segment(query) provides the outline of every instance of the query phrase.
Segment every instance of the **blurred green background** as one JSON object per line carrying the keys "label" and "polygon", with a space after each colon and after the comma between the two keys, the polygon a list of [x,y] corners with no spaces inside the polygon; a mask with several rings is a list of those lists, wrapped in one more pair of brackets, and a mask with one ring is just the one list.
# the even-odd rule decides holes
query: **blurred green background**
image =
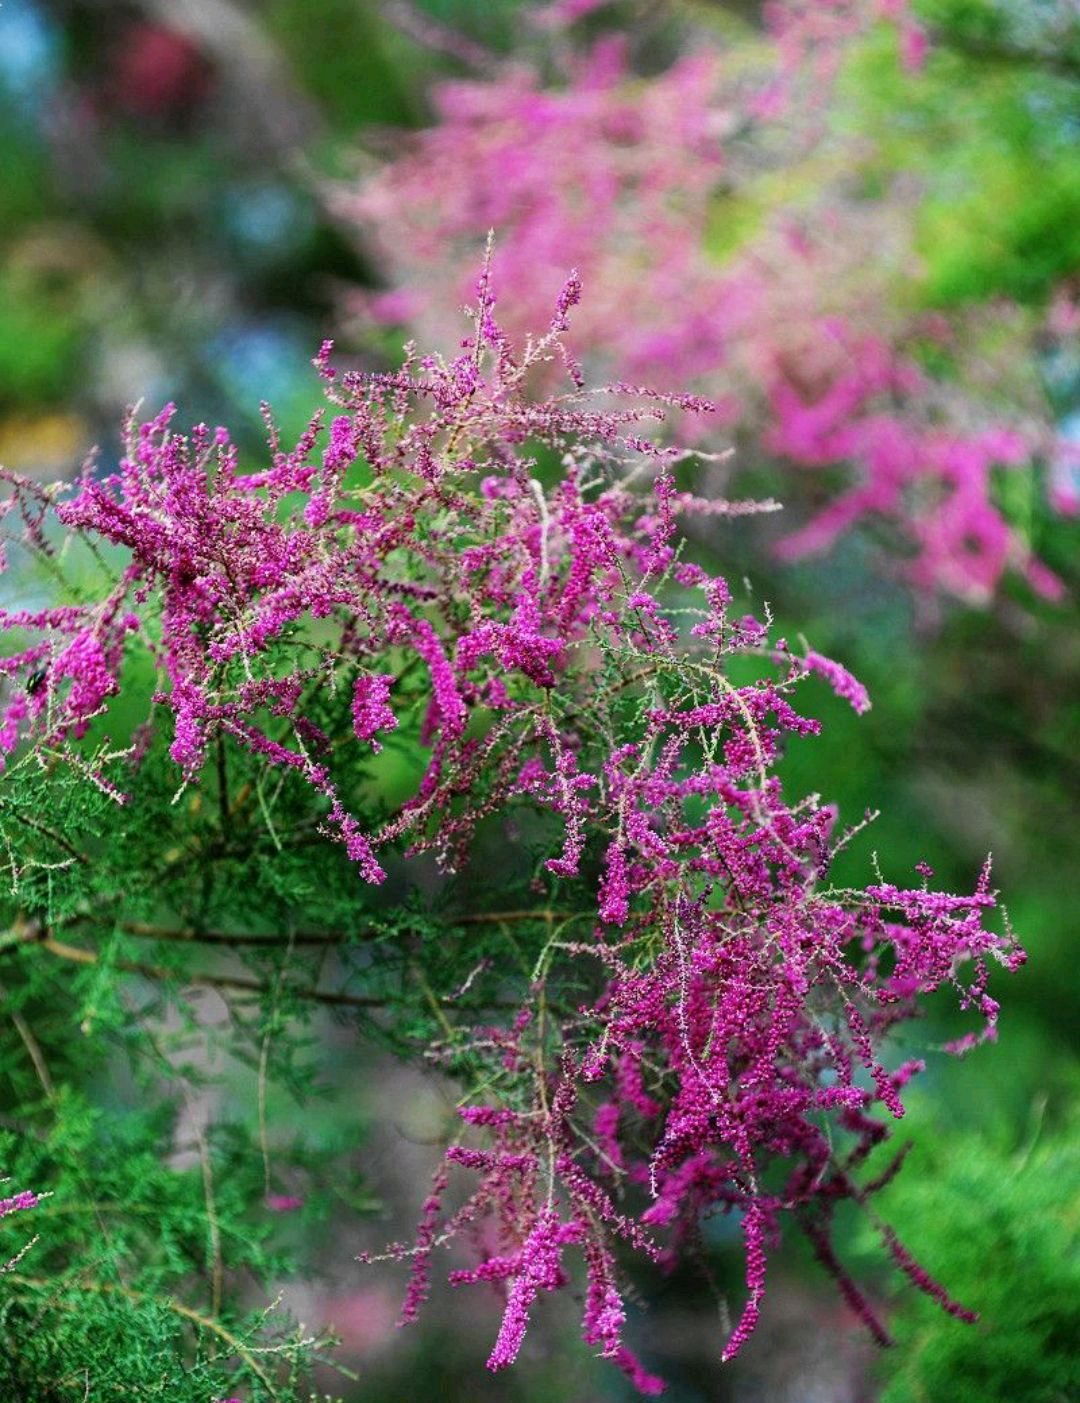
{"label": "blurred green background", "polygon": [[[823,790],[849,820],[880,809],[867,844],[847,860],[867,866],[869,846],[892,872],[929,857],[942,887],[969,889],[986,854],[1031,961],[1004,989],[1001,1041],[958,1063],[932,1051],[913,1123],[925,1169],[882,1203],[931,1269],[985,1313],[981,1336],[909,1304],[896,1316],[906,1349],[875,1364],[825,1281],[794,1249],[782,1260],[761,1330],[735,1369],[719,1371],[719,1315],[694,1280],[668,1280],[636,1327],[644,1357],[670,1378],[675,1401],[846,1403],[878,1397],[924,1403],[1077,1397],[1061,1364],[1077,1282],[1062,1264],[1077,1229],[1076,1158],[1066,1150],[1076,1082],[1076,874],[1080,867],[1080,573],[1076,522],[1048,511],[1039,485],[1007,483],[1009,509],[1069,588],[1065,602],[1051,605],[1008,583],[990,607],[927,606],[881,573],[879,545],[868,532],[850,534],[828,558],[783,567],[769,561],[766,525],[732,525],[698,546],[772,604],[781,631],[843,661],[869,686],[875,709],[861,719],[813,683],[823,736],[794,745],[785,766],[796,790]],[[364,365],[383,365],[396,349],[384,332],[363,342],[338,322],[345,290],[378,279],[354,232],[327,212],[322,182],[355,177],[431,117],[430,84],[464,66],[421,35],[425,16],[498,54],[513,53],[522,33],[516,0],[429,0],[408,7],[362,0],[114,0],[3,0],[0,20],[0,462],[47,479],[73,474],[93,444],[111,462],[125,406],[178,401],[183,422],[227,422],[253,456],[261,450],[260,399],[270,400],[287,431],[303,422],[319,398],[308,360],[327,334]],[[933,0],[922,7],[939,43],[919,84],[900,73],[891,40],[871,34],[845,72],[843,117],[874,141],[867,182],[910,168],[924,175],[918,221],[928,306],[1011,298],[1035,307],[1080,275],[1080,48],[1042,41],[1053,6],[976,0]],[[304,1223],[313,1280],[288,1298],[298,1314],[333,1320],[358,1383],[325,1382],[350,1400],[469,1399],[580,1402],[627,1397],[623,1384],[577,1344],[570,1311],[551,1308],[516,1371],[493,1380],[481,1368],[496,1312],[442,1298],[416,1332],[393,1331],[398,1269],[358,1268],[353,1254],[407,1230],[434,1158],[443,1093],[343,1042],[338,1108],[348,1103],[372,1200],[355,1225]],[[628,4],[594,22],[639,26],[645,66],[666,61],[674,23],[715,26],[718,36],[759,21],[755,4]],[[1073,344],[1030,367],[1066,433],[1080,441],[1080,353]],[[707,1243],[720,1281],[739,1281],[730,1224]],[[745,480],[782,495],[765,464],[748,463]],[[950,1025],[932,1015],[917,1041],[941,1043]],[[979,1264],[990,1261],[999,1278],[992,1290]]]}

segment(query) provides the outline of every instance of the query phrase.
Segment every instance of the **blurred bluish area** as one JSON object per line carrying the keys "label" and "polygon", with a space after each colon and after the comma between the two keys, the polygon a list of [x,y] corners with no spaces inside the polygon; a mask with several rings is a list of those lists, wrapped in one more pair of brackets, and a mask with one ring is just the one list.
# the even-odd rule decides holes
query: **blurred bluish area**
{"label": "blurred bluish area", "polygon": [[31,0],[9,0],[0,12],[0,81],[5,99],[13,105],[16,114],[21,112],[29,119],[39,118],[61,74],[61,53],[57,30]]}

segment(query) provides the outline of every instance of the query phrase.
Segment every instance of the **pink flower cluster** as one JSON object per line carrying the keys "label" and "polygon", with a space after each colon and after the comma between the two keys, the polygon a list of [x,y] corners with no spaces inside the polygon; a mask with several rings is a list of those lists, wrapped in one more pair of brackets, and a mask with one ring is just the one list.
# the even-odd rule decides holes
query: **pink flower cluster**
{"label": "pink flower cluster", "polygon": [[[121,609],[126,590],[122,587],[105,600],[88,607],[69,605],[39,609],[0,609],[0,630],[18,641],[13,651],[0,660],[0,678],[24,682],[20,690],[8,689],[8,698],[0,714],[0,773],[25,730],[31,729],[54,745],[81,738],[118,689],[117,678],[127,633],[139,626],[135,615]],[[15,518],[26,543],[50,559],[56,552],[46,533],[46,522],[55,505],[55,493],[0,468],[0,481],[8,485],[9,493],[0,506],[0,521]],[[0,553],[0,568],[7,565],[6,553]]]}
{"label": "pink flower cluster", "polygon": [[[24,1190],[12,1196],[0,1198],[0,1220],[16,1213],[34,1209],[42,1199],[36,1193]],[[12,1269],[32,1244],[28,1244],[14,1257],[5,1263],[0,1262],[0,1275]]]}
{"label": "pink flower cluster", "polygon": [[17,1212],[24,1211],[34,1208],[38,1202],[38,1196],[31,1191],[22,1191],[13,1196],[0,1199],[0,1219]]}
{"label": "pink flower cluster", "polygon": [[[490,228],[497,232],[496,272],[516,298],[515,335],[538,323],[568,263],[578,265],[591,290],[575,336],[591,374],[670,389],[696,387],[718,403],[721,419],[745,444],[737,463],[763,455],[786,470],[785,501],[812,503],[809,523],[781,543],[788,556],[821,551],[860,522],[885,523],[896,542],[889,560],[918,586],[985,604],[1006,571],[1020,571],[1034,590],[1055,599],[1063,588],[998,506],[993,477],[1061,451],[1045,405],[1017,385],[1016,360],[1031,359],[1037,327],[1014,310],[994,308],[998,350],[969,314],[929,315],[903,293],[918,275],[913,191],[902,187],[875,202],[853,198],[842,176],[823,180],[814,199],[777,207],[766,193],[785,169],[793,179],[809,158],[850,174],[865,156],[855,141],[829,132],[819,105],[849,40],[877,18],[900,25],[912,59],[921,35],[901,0],[803,0],[768,7],[775,44],[769,61],[749,71],[701,36],[668,70],[643,79],[631,70],[625,36],[609,35],[584,53],[567,46],[553,57],[560,81],[520,63],[435,88],[436,125],[403,141],[399,154],[361,185],[332,195],[339,212],[360,229],[390,286],[383,292],[355,294],[350,307],[363,320],[408,325],[441,338],[464,296],[477,251]],[[960,371],[947,382],[927,374],[919,359],[927,345],[955,360]],[[825,470],[846,480],[827,505],[807,474]],[[682,432],[701,435],[701,426],[686,420]]]}
{"label": "pink flower cluster", "polygon": [[[704,1216],[737,1214],[745,1237],[748,1301],[725,1352],[736,1354],[759,1316],[768,1254],[787,1218],[799,1223],[862,1314],[873,1317],[829,1246],[830,1218],[844,1199],[871,1211],[859,1168],[887,1133],[915,1064],[891,1067],[890,1034],[932,990],[951,986],[991,1036],[998,1010],[986,987],[992,962],[1014,969],[1024,954],[983,922],[994,901],[987,870],[966,898],[880,882],[858,891],[832,883],[832,858],[851,836],[816,798],[789,800],[774,770],[786,737],[817,732],[792,699],[810,672],[822,676],[860,712],[869,698],[847,670],[813,652],[800,658],[759,619],[736,611],[728,585],[690,559],[676,519],[701,507],[735,516],[745,505],[698,502],[675,482],[686,452],[643,435],[667,413],[708,413],[704,400],[620,386],[614,395],[587,391],[561,337],[581,291],[576,275],[565,284],[546,332],[518,349],[496,320],[489,271],[482,275],[471,334],[453,359],[412,356],[393,374],[338,373],[325,345],[316,363],[336,413],[328,429],[318,415],[291,449],[271,429],[270,466],[248,473],[224,430],[173,434],[171,409],[131,432],[118,473],[100,482],[88,476],[56,512],[67,531],[124,548],[127,564],[102,600],[0,620],[33,636],[4,667],[31,737],[78,730],[124,682],[123,650],[147,647],[162,677],[154,703],[172,726],[172,756],[184,781],[196,784],[212,747],[237,745],[306,790],[324,828],[372,883],[404,855],[431,850],[446,870],[466,863],[479,823],[526,808],[549,826],[544,902],[553,924],[509,1026],[458,1027],[462,1045],[486,1068],[484,1100],[461,1111],[477,1144],[452,1145],[423,1211],[403,1318],[414,1318],[428,1290],[432,1252],[460,1233],[478,1249],[476,1264],[451,1274],[454,1285],[494,1283],[506,1300],[489,1367],[512,1363],[538,1300],[569,1283],[571,1254],[585,1263],[584,1338],[650,1394],[662,1388],[626,1348],[618,1245],[666,1265],[678,1260]],[[416,791],[378,822],[340,778],[341,756],[371,753],[391,731],[424,754]],[[466,1203],[443,1218],[451,1172],[479,1176]],[[569,387],[543,400],[526,391],[554,365],[569,370]],[[343,735],[326,735],[315,703],[345,697]],[[737,685],[726,674],[730,655],[753,658],[758,680]],[[40,536],[33,492],[20,486],[14,499]],[[912,1278],[908,1255],[881,1226],[886,1247]]]}

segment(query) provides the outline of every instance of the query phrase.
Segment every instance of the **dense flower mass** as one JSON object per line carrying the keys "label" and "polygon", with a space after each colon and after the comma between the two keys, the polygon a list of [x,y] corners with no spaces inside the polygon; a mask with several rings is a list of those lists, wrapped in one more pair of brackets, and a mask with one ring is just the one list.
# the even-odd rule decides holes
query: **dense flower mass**
{"label": "dense flower mass", "polygon": [[12,1196],[0,1199],[0,1219],[13,1213],[30,1209],[37,1205],[38,1197],[31,1191],[22,1191]]}
{"label": "dense flower mass", "polygon": [[[389,375],[337,371],[327,343],[316,361],[333,414],[316,417],[291,449],[271,430],[269,467],[248,472],[224,429],[173,433],[171,408],[131,431],[118,472],[61,496],[15,480],[8,507],[39,551],[54,550],[50,509],[72,536],[120,549],[119,573],[100,597],[63,607],[5,611],[0,621],[18,643],[2,665],[9,697],[1,729],[7,752],[21,739],[77,763],[122,801],[117,783],[80,756],[80,741],[127,686],[132,659],[149,655],[157,674],[154,725],[168,727],[178,781],[195,786],[218,748],[239,747],[303,793],[365,882],[378,884],[411,853],[432,852],[446,871],[465,865],[479,825],[518,812],[539,815],[548,843],[535,883],[544,938],[531,977],[509,984],[521,1007],[504,1022],[454,1029],[484,1090],[462,1105],[463,1142],[450,1145],[417,1231],[404,1319],[414,1318],[427,1292],[434,1249],[460,1234],[478,1250],[475,1265],[452,1272],[454,1285],[497,1283],[506,1304],[488,1366],[511,1364],[539,1299],[568,1284],[575,1257],[587,1276],[582,1335],[650,1394],[662,1388],[622,1343],[625,1310],[617,1246],[671,1266],[708,1215],[735,1214],[745,1237],[747,1301],[724,1352],[730,1359],[752,1331],[761,1306],[768,1257],[786,1219],[796,1222],[877,1336],[885,1334],[830,1247],[830,1219],[844,1199],[873,1214],[859,1169],[903,1110],[902,1089],[921,1064],[895,1061],[888,1036],[935,989],[950,986],[979,1022],[969,1041],[993,1034],[998,1009],[986,986],[993,962],[1014,969],[1024,954],[984,921],[995,900],[986,869],[969,897],[879,879],[859,891],[833,884],[832,861],[853,835],[818,798],[788,798],[775,769],[787,739],[818,731],[793,703],[802,679],[816,673],[861,712],[870,701],[847,670],[813,652],[800,656],[761,619],[738,611],[726,582],[690,560],[677,518],[698,511],[736,516],[747,504],[700,501],[677,485],[686,451],[657,440],[665,413],[708,414],[706,401],[624,385],[590,392],[563,340],[581,283],[566,282],[546,333],[517,347],[496,320],[489,269],[479,282],[473,330],[452,360],[414,355]],[[370,754],[409,731],[425,757],[413,791],[393,809],[342,779],[343,755]],[[883,1246],[915,1283],[961,1313],[882,1223]],[[569,387],[546,398],[529,392],[562,365]],[[447,1193],[460,1173],[476,1176],[470,1196],[451,1209]],[[730,680],[728,658],[752,659],[756,681]],[[327,700],[341,697],[339,728],[326,730]]]}
{"label": "dense flower mass", "polygon": [[[477,250],[490,227],[500,236],[495,266],[501,286],[515,290],[515,334],[539,323],[568,262],[578,265],[590,288],[590,303],[577,325],[576,344],[600,375],[672,389],[700,388],[717,402],[721,422],[787,471],[789,500],[806,491],[808,472],[829,477],[811,488],[809,521],[780,542],[786,556],[823,551],[859,522],[885,525],[912,584],[985,604],[1006,572],[1019,571],[1035,591],[1055,599],[1063,588],[1001,508],[994,477],[1064,458],[1040,395],[1018,384],[1017,362],[1030,361],[1041,320],[1004,306],[993,307],[986,327],[975,314],[932,312],[909,294],[920,273],[911,191],[902,184],[886,199],[862,199],[851,187],[876,181],[867,141],[830,130],[819,107],[854,38],[882,19],[897,24],[908,65],[917,66],[926,39],[903,3],[801,1],[766,6],[774,42],[754,64],[698,34],[667,70],[645,78],[634,72],[628,37],[611,33],[588,49],[568,45],[528,66],[519,62],[435,89],[436,124],[411,138],[358,189],[338,192],[336,207],[361,229],[390,287],[356,294],[351,307],[365,318],[443,333],[465,293]],[[819,186],[812,201],[801,193],[809,163]],[[934,360],[955,364],[945,378],[927,371]],[[1054,490],[1054,505],[1075,509],[1070,493]],[[682,425],[688,438],[704,431],[692,418]],[[790,188],[796,197],[777,203],[775,191]]]}

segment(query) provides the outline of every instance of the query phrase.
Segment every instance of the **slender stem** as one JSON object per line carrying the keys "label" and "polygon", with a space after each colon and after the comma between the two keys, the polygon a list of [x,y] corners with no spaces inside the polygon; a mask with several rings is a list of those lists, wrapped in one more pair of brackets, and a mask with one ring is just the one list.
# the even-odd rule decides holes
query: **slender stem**
{"label": "slender stem", "polygon": [[228,788],[227,763],[223,737],[219,731],[216,740],[216,761],[219,813],[221,829],[223,839],[227,838],[230,826],[230,812]]}
{"label": "slender stem", "polygon": [[[177,928],[144,922],[126,921],[118,922],[94,913],[81,913],[71,919],[70,924],[88,923],[113,928],[134,937],[166,942],[191,943],[231,946],[284,946],[287,938],[273,933],[231,933],[219,931],[202,931],[192,928]],[[294,944],[308,946],[337,946],[350,938],[346,932],[303,935],[295,937]],[[373,931],[362,933],[365,938],[373,938],[378,932]]]}
{"label": "slender stem", "polygon": [[[40,1045],[30,1026],[19,1011],[13,1009],[10,1015],[13,1023],[32,1063],[47,1100],[52,1101],[55,1095],[55,1088]],[[7,990],[0,984],[0,1000],[8,997]]]}
{"label": "slender stem", "polygon": [[[141,938],[188,943],[217,944],[231,946],[277,946],[286,944],[286,937],[273,933],[231,933],[219,931],[202,931],[192,928],[176,928],[142,922],[118,922],[90,912],[73,916],[71,924],[86,922],[97,925],[107,925],[129,935]],[[570,919],[575,913],[554,912],[546,909],[455,915],[447,918],[450,925],[475,925]],[[385,933],[376,928],[360,932],[332,932],[299,934],[292,938],[294,945],[320,947],[344,944],[351,939],[369,940],[378,938]]]}
{"label": "slender stem", "polygon": [[[175,971],[145,963],[118,959],[110,962],[112,967],[159,982],[179,981],[185,986],[197,986],[259,994],[273,994],[273,986],[258,980],[238,975],[234,976],[199,973],[179,975]],[[290,993],[304,999],[330,1006],[364,1009],[389,1008],[394,1001],[383,997],[357,995],[308,987],[289,986]],[[97,953],[59,941],[51,937],[43,937],[33,942],[56,957],[94,967],[102,962]],[[515,1008],[519,1006],[515,1001],[493,1000],[485,1006]],[[456,1001],[443,997],[440,1002],[451,1007]]]}
{"label": "slender stem", "polygon": [[[241,976],[212,975],[204,973],[183,975],[183,984],[249,992],[259,994],[272,993],[271,986],[261,981]],[[291,992],[303,998],[334,1006],[366,1008],[387,1006],[385,999],[310,988],[291,988]],[[43,949],[62,959],[91,966],[101,964],[101,959],[97,953],[56,940],[50,936],[37,942]],[[113,960],[112,967],[160,982],[176,981],[179,977],[176,972],[146,963],[123,960]]]}
{"label": "slender stem", "polygon": [[75,847],[61,834],[25,813],[18,808],[0,799],[0,809],[8,813],[17,821],[48,838],[69,854],[75,860],[84,865],[89,865],[90,857]]}

